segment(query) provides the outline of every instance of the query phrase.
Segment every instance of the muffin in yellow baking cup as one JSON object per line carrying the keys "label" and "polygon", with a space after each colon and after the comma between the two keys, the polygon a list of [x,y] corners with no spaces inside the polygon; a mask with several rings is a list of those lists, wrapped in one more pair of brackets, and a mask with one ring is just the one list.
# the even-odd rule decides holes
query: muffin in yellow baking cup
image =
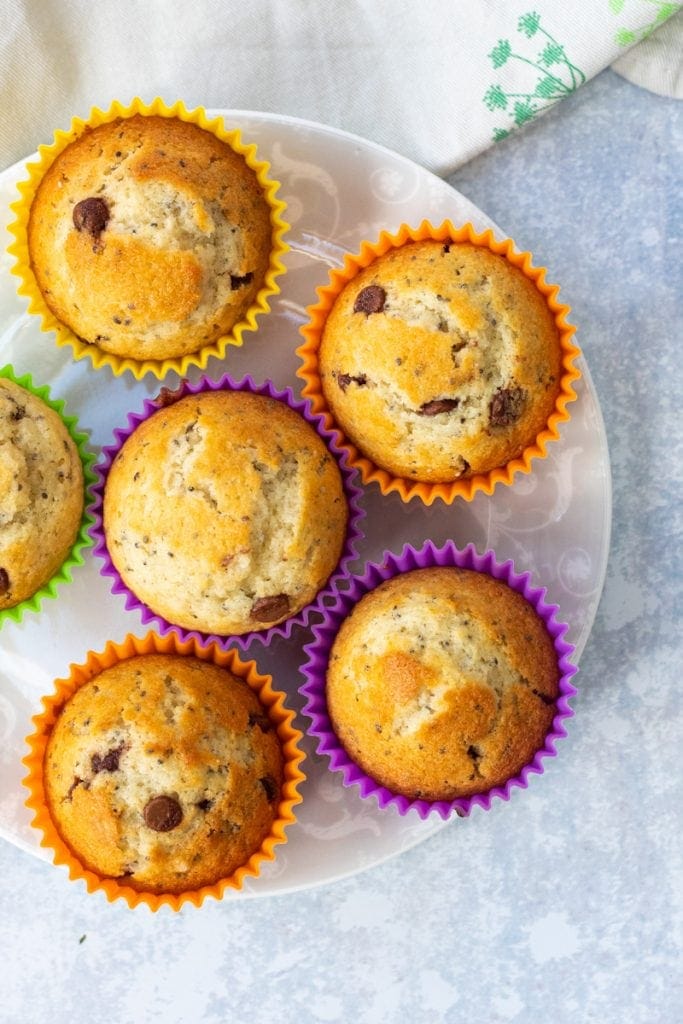
{"label": "muffin in yellow baking cup", "polygon": [[308,308],[309,322],[300,329],[305,342],[296,350],[303,363],[297,372],[304,382],[302,391],[349,454],[349,464],[358,468],[365,483],[376,482],[384,495],[396,490],[404,501],[417,497],[428,505],[438,498],[450,504],[457,496],[470,501],[479,490],[490,495],[497,484],[510,484],[517,473],[530,473],[532,460],[545,457],[547,443],[559,437],[559,425],[569,419],[568,404],[577,397],[572,384],[581,376],[574,362],[581,352],[571,340],[576,328],[567,323],[568,307],[557,300],[559,288],[546,282],[544,268],[533,267],[531,253],[519,253],[510,239],[497,240],[490,229],[478,234],[470,223],[457,228],[449,220],[436,227],[425,220],[416,229],[403,224],[396,234],[382,232],[375,243],[364,242],[358,254],[346,256],[343,268],[330,270],[329,283],[317,289],[318,302]]}
{"label": "muffin in yellow baking cup", "polygon": [[54,863],[67,866],[71,879],[83,879],[89,892],[103,891],[110,901],[122,897],[131,908],[143,902],[153,911],[164,905],[178,911],[187,902],[199,907],[207,896],[221,899],[226,889],[240,890],[245,879],[258,876],[263,862],[275,860],[275,846],[287,842],[286,830],[295,820],[293,809],[301,799],[298,788],[305,777],[301,769],[300,733],[293,725],[294,714],[284,704],[284,694],[274,689],[271,678],[258,672],[254,661],[242,661],[235,651],[171,633],[162,638],[151,632],[141,639],[129,635],[122,643],[109,642],[101,653],[89,652],[84,664],[71,666],[69,677],[55,681],[55,693],[42,699],[44,710],[33,718],[34,732],[27,739],[30,752],[23,760],[29,772],[23,782],[30,792],[26,805],[35,812],[32,825],[43,833],[42,846],[52,849]]}
{"label": "muffin in yellow baking cup", "polygon": [[17,292],[29,299],[29,312],[39,315],[43,330],[55,332],[58,346],[70,346],[76,359],[89,358],[96,369],[108,365],[116,376],[128,370],[138,379],[149,373],[161,379],[171,370],[182,376],[193,366],[205,368],[209,357],[223,358],[229,345],[241,346],[245,333],[257,330],[257,318],[268,312],[284,267],[285,203],[277,197],[279,183],[269,178],[269,164],[257,158],[256,145],[243,142],[239,129],[226,130],[222,118],[209,119],[202,107],[189,112],[180,101],[169,107],[158,97],[149,106],[137,98],[127,107],[115,101],[107,111],[94,108],[86,121],[75,117],[69,130],[56,132],[53,144],[39,147],[37,161],[27,163],[28,179],[19,184],[20,199],[11,205],[16,219],[8,226],[15,239],[9,250],[15,261],[11,271],[22,280]]}

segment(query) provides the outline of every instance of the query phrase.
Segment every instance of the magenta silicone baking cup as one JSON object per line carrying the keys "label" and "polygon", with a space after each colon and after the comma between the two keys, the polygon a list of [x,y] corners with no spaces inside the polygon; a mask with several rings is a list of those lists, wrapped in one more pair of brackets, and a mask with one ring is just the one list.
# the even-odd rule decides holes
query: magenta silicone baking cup
{"label": "magenta silicone baking cup", "polygon": [[[270,380],[257,385],[249,374],[237,382],[226,374],[216,382],[204,376],[195,383],[183,379],[174,392],[164,387],[157,398],[145,400],[142,412],[128,414],[128,426],[114,429],[115,444],[103,447],[101,457],[95,468],[96,482],[92,489],[94,500],[89,510],[95,520],[89,531],[94,541],[93,553],[102,560],[100,574],[112,580],[112,594],[125,596],[125,609],[140,612],[143,624],[154,623],[162,635],[174,630],[182,639],[195,638],[203,642],[215,642],[223,646],[230,642],[246,650],[255,639],[267,646],[275,636],[289,639],[295,626],[307,626],[311,611],[322,607],[337,582],[346,578],[347,565],[357,557],[356,546],[363,535],[359,523],[366,514],[358,502],[363,490],[356,484],[357,472],[347,465],[347,453],[336,444],[333,432],[325,427],[322,415],[312,413],[310,402],[296,399],[289,388],[278,390]],[[171,622],[151,609],[124,583],[110,556],[103,527],[103,500],[108,474],[116,454],[138,426],[169,403],[163,396],[168,391],[174,402],[190,394],[221,390],[246,391],[284,402],[314,428],[325,443],[339,466],[349,511],[346,535],[338,565],[315,599],[294,615],[275,626],[238,635],[232,634],[216,635],[188,629]]]}
{"label": "magenta silicone baking cup", "polygon": [[[375,798],[380,808],[394,807],[402,816],[414,809],[422,819],[434,813],[445,819],[452,815],[467,816],[475,805],[487,811],[495,799],[508,800],[514,788],[527,788],[530,775],[543,773],[545,760],[556,756],[555,742],[566,736],[564,722],[574,714],[569,702],[578,692],[569,680],[578,670],[571,660],[575,648],[564,638],[569,626],[557,621],[558,606],[545,602],[546,589],[533,586],[530,572],[517,573],[512,561],[498,562],[492,550],[480,555],[472,543],[460,550],[450,541],[438,548],[428,540],[419,550],[406,544],[400,554],[385,552],[380,563],[368,563],[362,575],[348,577],[349,587],[342,592],[335,588],[334,601],[324,609],[322,621],[312,626],[314,640],[303,647],[308,660],[301,667],[306,681],[299,691],[306,701],[302,711],[311,722],[308,732],[317,742],[317,752],[328,758],[330,771],[341,773],[344,787],[358,786],[361,798]],[[363,596],[391,577],[414,569],[450,566],[482,572],[506,583],[530,603],[544,623],[555,647],[560,675],[556,714],[542,748],[537,751],[532,761],[504,784],[466,798],[432,801],[408,798],[381,785],[368,775],[351,759],[334,732],[328,713],[325,694],[327,666],[332,645],[343,621]]]}

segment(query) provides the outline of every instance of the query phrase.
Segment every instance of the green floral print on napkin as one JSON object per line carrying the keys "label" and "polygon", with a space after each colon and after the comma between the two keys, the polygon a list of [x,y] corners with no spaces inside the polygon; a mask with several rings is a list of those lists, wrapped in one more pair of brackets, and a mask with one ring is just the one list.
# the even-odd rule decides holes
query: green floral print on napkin
{"label": "green floral print on napkin", "polygon": [[[620,27],[615,34],[615,42],[622,47],[629,47],[644,40],[681,8],[679,3],[664,2],[664,0],[639,0],[652,5],[657,9],[652,19],[648,24],[637,30]],[[628,0],[608,0],[610,10],[616,15],[621,14]]]}
{"label": "green floral print on napkin", "polygon": [[[522,52],[516,52],[508,39],[501,39],[488,56],[495,70],[513,60],[532,69],[528,74],[531,79],[529,92],[508,92],[501,84],[492,84],[482,98],[490,111],[505,111],[514,123],[508,128],[495,127],[493,131],[493,140],[497,141],[509,135],[511,130],[532,120],[539,112],[575,91],[586,79],[582,71],[569,60],[564,47],[553,38],[541,25],[541,16],[535,12],[530,12],[519,17],[517,27],[518,33],[529,41],[537,37],[532,54],[523,51],[532,49],[524,44],[519,45]],[[539,52],[538,41],[542,44]]]}

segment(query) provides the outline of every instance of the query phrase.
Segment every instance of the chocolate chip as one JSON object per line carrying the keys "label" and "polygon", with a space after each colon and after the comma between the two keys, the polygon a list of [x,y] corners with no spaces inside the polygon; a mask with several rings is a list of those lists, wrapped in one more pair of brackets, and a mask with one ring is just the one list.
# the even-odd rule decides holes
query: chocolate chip
{"label": "chocolate chip", "polygon": [[236,290],[243,286],[250,284],[253,279],[253,272],[249,272],[243,276],[231,275],[230,274],[231,290]]}
{"label": "chocolate chip", "polygon": [[144,807],[143,814],[144,820],[148,827],[158,832],[167,832],[177,827],[183,819],[182,811],[179,804],[174,798],[164,795],[151,798]]}
{"label": "chocolate chip", "polygon": [[419,414],[425,416],[435,416],[441,413],[449,412],[456,408],[459,403],[459,399],[436,399],[426,402],[420,407]]}
{"label": "chocolate chip", "polygon": [[500,388],[494,395],[489,406],[490,424],[495,427],[500,426],[507,426],[514,422],[520,417],[525,396],[523,388],[516,387],[514,388]]}
{"label": "chocolate chip", "polygon": [[367,381],[367,377],[363,374],[355,376],[348,374],[342,374],[336,373],[336,381],[342,392],[346,392],[347,388],[351,383],[355,383],[360,387],[366,385]]}
{"label": "chocolate chip", "polygon": [[209,810],[213,805],[213,800],[206,798],[196,803],[196,807],[201,810],[205,812]]}
{"label": "chocolate chip", "polygon": [[275,779],[271,776],[266,776],[259,779],[259,780],[265,791],[267,799],[270,803],[274,800],[278,793],[278,787]]}
{"label": "chocolate chip", "polygon": [[248,725],[252,727],[257,724],[259,728],[264,734],[272,730],[272,723],[265,713],[250,712],[248,718]]}
{"label": "chocolate chip", "polygon": [[184,386],[188,381],[184,378],[179,382],[178,386],[175,390],[164,386],[160,390],[158,396],[153,400],[155,405],[162,407],[169,406],[180,400],[183,396]]}
{"label": "chocolate chip", "polygon": [[73,224],[79,232],[85,231],[94,238],[98,238],[107,225],[109,218],[109,209],[106,202],[100,198],[87,198],[76,204],[73,210]]}
{"label": "chocolate chip", "polygon": [[285,616],[289,611],[290,606],[288,594],[280,594],[278,595],[268,596],[256,599],[252,606],[250,614],[251,618],[260,622],[271,622],[279,619]]}
{"label": "chocolate chip", "polygon": [[102,771],[113,772],[118,770],[120,757],[124,750],[126,745],[122,744],[117,748],[111,749],[102,757],[97,753],[93,754],[91,758],[91,765],[93,772],[97,774]]}
{"label": "chocolate chip", "polygon": [[7,572],[4,568],[0,568],[0,597],[8,593],[10,589],[10,580],[9,576]]}
{"label": "chocolate chip", "polygon": [[371,285],[362,289],[358,294],[355,301],[353,309],[354,312],[362,312],[368,315],[370,314],[382,312],[384,308],[386,297],[386,293],[384,289],[377,285]]}

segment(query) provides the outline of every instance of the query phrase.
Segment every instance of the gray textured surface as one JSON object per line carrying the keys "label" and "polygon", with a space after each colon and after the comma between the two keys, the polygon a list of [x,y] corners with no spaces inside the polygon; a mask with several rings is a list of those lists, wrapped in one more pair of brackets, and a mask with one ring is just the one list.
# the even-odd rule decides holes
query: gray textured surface
{"label": "gray textured surface", "polygon": [[337,884],[291,896],[218,904],[156,917],[90,896],[58,870],[0,843],[0,1021],[208,1022],[354,1022],[361,1024],[456,1022],[607,1022],[672,1024],[681,1020],[683,906],[680,677],[681,543],[681,479],[680,372],[683,110],[679,104],[637,89],[608,71],[527,130],[462,169],[450,180],[550,269],[550,279],[561,281],[599,394],[611,448],[614,494],[613,540],[605,592],[577,680],[582,690],[561,758],[524,793],[439,833],[425,843],[378,868]]}

